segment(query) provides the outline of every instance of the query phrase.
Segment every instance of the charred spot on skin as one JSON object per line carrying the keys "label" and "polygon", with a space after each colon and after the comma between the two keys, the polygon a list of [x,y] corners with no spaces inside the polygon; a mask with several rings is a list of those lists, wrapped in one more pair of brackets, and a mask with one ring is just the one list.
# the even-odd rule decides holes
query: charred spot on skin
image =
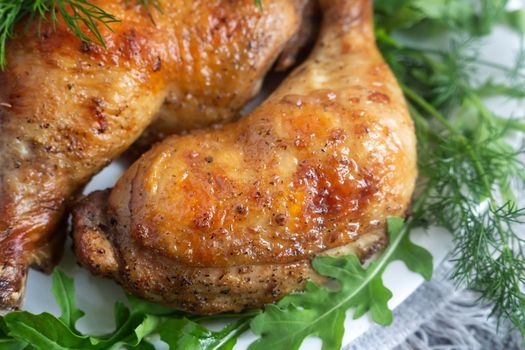
{"label": "charred spot on skin", "polygon": [[198,228],[210,228],[213,215],[214,214],[210,211],[205,211],[207,212],[202,212],[196,216],[194,220],[193,221],[195,227]]}
{"label": "charred spot on skin", "polygon": [[92,44],[86,41],[82,41],[81,44],[80,48],[80,52],[85,53],[90,53],[92,50]]}
{"label": "charred spot on skin", "polygon": [[245,206],[241,204],[238,204],[235,209],[237,213],[237,214],[242,215],[246,215],[248,212],[248,208]]}
{"label": "charred spot on skin", "polygon": [[283,226],[285,225],[287,220],[287,216],[284,214],[277,214],[275,217],[275,223],[279,226]]}
{"label": "charred spot on skin", "polygon": [[130,29],[128,32],[124,33],[124,37],[126,42],[126,50],[130,58],[139,56],[140,54],[140,46],[138,40],[137,33],[135,29]]}
{"label": "charred spot on skin", "polygon": [[211,156],[208,156],[203,159],[209,164],[211,164],[214,160],[215,159]]}
{"label": "charred spot on skin", "polygon": [[368,101],[376,103],[385,104],[391,103],[390,102],[390,97],[387,95],[380,92],[375,91],[368,95]]}
{"label": "charred spot on skin", "polygon": [[341,237],[341,232],[337,231],[338,232],[333,232],[329,235],[329,239],[330,243],[334,243],[338,241]]}
{"label": "charred spot on skin", "polygon": [[49,39],[53,33],[52,26],[50,26],[42,30],[40,27],[40,34],[41,39]]}
{"label": "charred spot on skin", "polygon": [[139,240],[143,240],[144,241],[149,239],[149,228],[144,225],[140,224],[137,224],[134,231],[135,235]]}

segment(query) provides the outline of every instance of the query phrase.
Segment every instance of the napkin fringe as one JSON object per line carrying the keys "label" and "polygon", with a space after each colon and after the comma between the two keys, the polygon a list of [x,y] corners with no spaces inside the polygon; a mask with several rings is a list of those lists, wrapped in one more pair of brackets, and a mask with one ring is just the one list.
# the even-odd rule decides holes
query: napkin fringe
{"label": "napkin fringe", "polygon": [[421,328],[407,338],[403,344],[399,346],[396,350],[451,350],[460,349],[471,350],[478,349],[482,350],[487,349],[522,349],[520,335],[516,332],[509,332],[510,328],[508,324],[502,325],[498,328],[497,322],[491,316],[491,305],[478,303],[479,294],[469,291],[464,291],[457,294],[450,300],[429,320],[423,324]]}
{"label": "napkin fringe", "polygon": [[388,327],[374,325],[364,334],[346,347],[345,350],[491,350],[517,350],[524,349],[519,332],[513,331],[510,322],[502,322],[499,328],[496,320],[490,317],[492,311],[490,304],[479,302],[479,294],[468,290],[459,290],[449,279],[453,266],[450,261],[446,261],[434,272],[434,278],[429,282],[425,283],[402,304],[394,310],[394,323]]}

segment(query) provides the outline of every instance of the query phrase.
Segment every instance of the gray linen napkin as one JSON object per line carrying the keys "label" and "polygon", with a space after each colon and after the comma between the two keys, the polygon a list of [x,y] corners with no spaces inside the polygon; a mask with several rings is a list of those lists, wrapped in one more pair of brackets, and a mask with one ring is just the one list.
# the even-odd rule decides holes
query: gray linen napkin
{"label": "gray linen napkin", "polygon": [[388,327],[374,326],[366,333],[344,349],[347,350],[478,350],[512,350],[525,349],[522,345],[519,332],[511,331],[510,324],[500,324],[499,331],[496,320],[490,317],[490,305],[477,303],[477,293],[466,290],[457,291],[453,284],[447,278],[452,268],[451,262],[444,262],[435,273],[433,280],[424,284],[400,306],[394,312],[394,323]]}

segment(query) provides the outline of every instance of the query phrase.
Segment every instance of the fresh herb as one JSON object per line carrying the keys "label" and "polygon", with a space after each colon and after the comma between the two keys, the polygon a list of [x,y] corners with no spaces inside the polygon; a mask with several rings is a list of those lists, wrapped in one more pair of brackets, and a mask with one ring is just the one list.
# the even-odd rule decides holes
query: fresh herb
{"label": "fresh herb", "polygon": [[[412,115],[416,123],[419,146],[419,168],[425,196],[421,206],[412,213],[415,220],[424,224],[444,227],[453,234],[455,247],[452,253],[455,268],[452,277],[458,284],[480,292],[482,299],[493,304],[493,315],[510,320],[525,338],[525,254],[523,250],[524,236],[517,231],[517,224],[525,223],[525,208],[520,207],[514,195],[512,184],[522,187],[525,182],[525,166],[521,157],[525,150],[520,144],[516,145],[510,142],[509,136],[523,137],[525,126],[522,115],[503,118],[490,110],[482,98],[498,96],[523,99],[525,95],[525,47],[517,53],[514,68],[483,60],[478,51],[483,36],[499,23],[507,24],[518,30],[523,29],[523,12],[505,12],[506,1],[479,1],[477,7],[464,0],[450,1],[440,7],[432,1],[402,1],[397,11],[392,11],[390,0],[378,1],[378,38],[384,54],[398,76],[411,107]],[[423,49],[405,46],[389,34],[408,24],[428,29],[426,33],[436,32],[449,35],[450,45],[444,50]],[[480,82],[480,68],[496,70],[505,73],[507,79],[497,82],[490,78]],[[417,13],[409,20],[401,15],[408,12]],[[449,14],[449,6],[455,15]]]}
{"label": "fresh herb", "polygon": [[115,306],[115,318],[117,327],[113,333],[100,336],[85,335],[76,330],[76,321],[83,316],[84,312],[76,308],[75,293],[72,279],[68,277],[56,268],[53,275],[53,286],[52,290],[56,300],[61,309],[62,314],[59,318],[49,313],[44,313],[36,315],[25,311],[13,312],[0,318],[0,349],[39,349],[43,350],[88,349],[134,348],[146,344],[145,337],[153,332],[158,328],[161,318],[158,314],[148,314],[142,311],[144,307],[140,307],[129,309],[119,302]]}
{"label": "fresh herb", "polygon": [[162,340],[170,346],[170,349],[205,350],[231,350],[235,346],[238,336],[246,331],[249,327],[249,320],[243,319],[235,323],[231,323],[218,332],[214,332],[194,321],[185,318],[169,319],[160,327],[158,331]]}
{"label": "fresh herb", "polygon": [[60,318],[67,326],[76,331],[75,325],[77,321],[85,315],[84,312],[77,308],[74,293],[74,287],[73,280],[67,276],[61,271],[57,269],[53,275],[53,280],[52,291],[55,296],[56,300],[62,311]]}

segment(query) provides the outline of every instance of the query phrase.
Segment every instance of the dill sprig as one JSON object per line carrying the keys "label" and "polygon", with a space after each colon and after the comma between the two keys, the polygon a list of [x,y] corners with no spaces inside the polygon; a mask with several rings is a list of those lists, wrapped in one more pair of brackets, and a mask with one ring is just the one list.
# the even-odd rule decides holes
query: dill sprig
{"label": "dill sprig", "polygon": [[[406,0],[405,5],[413,11],[434,11],[432,16],[424,16],[409,25],[426,28],[428,34],[440,27],[438,32],[449,36],[450,44],[442,50],[407,47],[390,35],[402,32],[403,25],[390,15],[385,26],[378,20],[378,40],[384,54],[401,82],[416,125],[419,148],[420,185],[424,195],[420,195],[413,213],[414,222],[447,228],[454,236],[454,248],[450,257],[456,265],[451,277],[457,284],[479,292],[481,299],[492,303],[494,316],[499,320],[508,319],[525,338],[525,268],[524,235],[519,232],[521,224],[525,223],[525,208],[520,207],[513,191],[513,184],[522,187],[525,183],[525,167],[522,158],[525,148],[512,142],[510,136],[524,137],[525,127],[523,119],[503,118],[490,110],[484,102],[485,97],[502,96],[511,99],[523,99],[525,95],[525,51],[523,44],[516,56],[515,66],[509,67],[484,60],[479,51],[482,36],[490,32],[496,24],[505,22],[505,1],[497,0],[464,1],[464,3],[477,3],[461,19],[448,15],[437,16],[434,9],[421,8],[423,2]],[[498,81],[490,77],[480,82],[480,68],[503,72],[506,79]],[[382,9],[380,0],[378,17],[389,15],[387,7]],[[451,0],[446,6],[462,6],[459,2]]]}
{"label": "dill sprig", "polygon": [[[418,119],[419,137],[421,145],[420,169],[425,181],[425,189],[428,194],[422,207],[413,215],[420,220],[444,227],[454,234],[454,249],[451,256],[456,265],[452,277],[459,285],[464,285],[481,293],[481,297],[493,303],[493,313],[511,320],[520,333],[525,334],[525,295],[522,287],[525,280],[525,256],[523,250],[523,239],[516,230],[517,224],[525,223],[525,208],[519,208],[509,189],[512,181],[523,176],[525,168],[519,157],[524,153],[523,148],[515,149],[506,142],[506,131],[513,129],[508,125],[496,126],[496,122],[480,121],[473,131],[460,129],[442,121],[445,128],[437,131],[418,110],[439,120],[445,117],[425,102],[416,97],[411,89],[405,87],[405,91],[414,106],[412,113]],[[488,122],[494,130],[486,130]]]}

